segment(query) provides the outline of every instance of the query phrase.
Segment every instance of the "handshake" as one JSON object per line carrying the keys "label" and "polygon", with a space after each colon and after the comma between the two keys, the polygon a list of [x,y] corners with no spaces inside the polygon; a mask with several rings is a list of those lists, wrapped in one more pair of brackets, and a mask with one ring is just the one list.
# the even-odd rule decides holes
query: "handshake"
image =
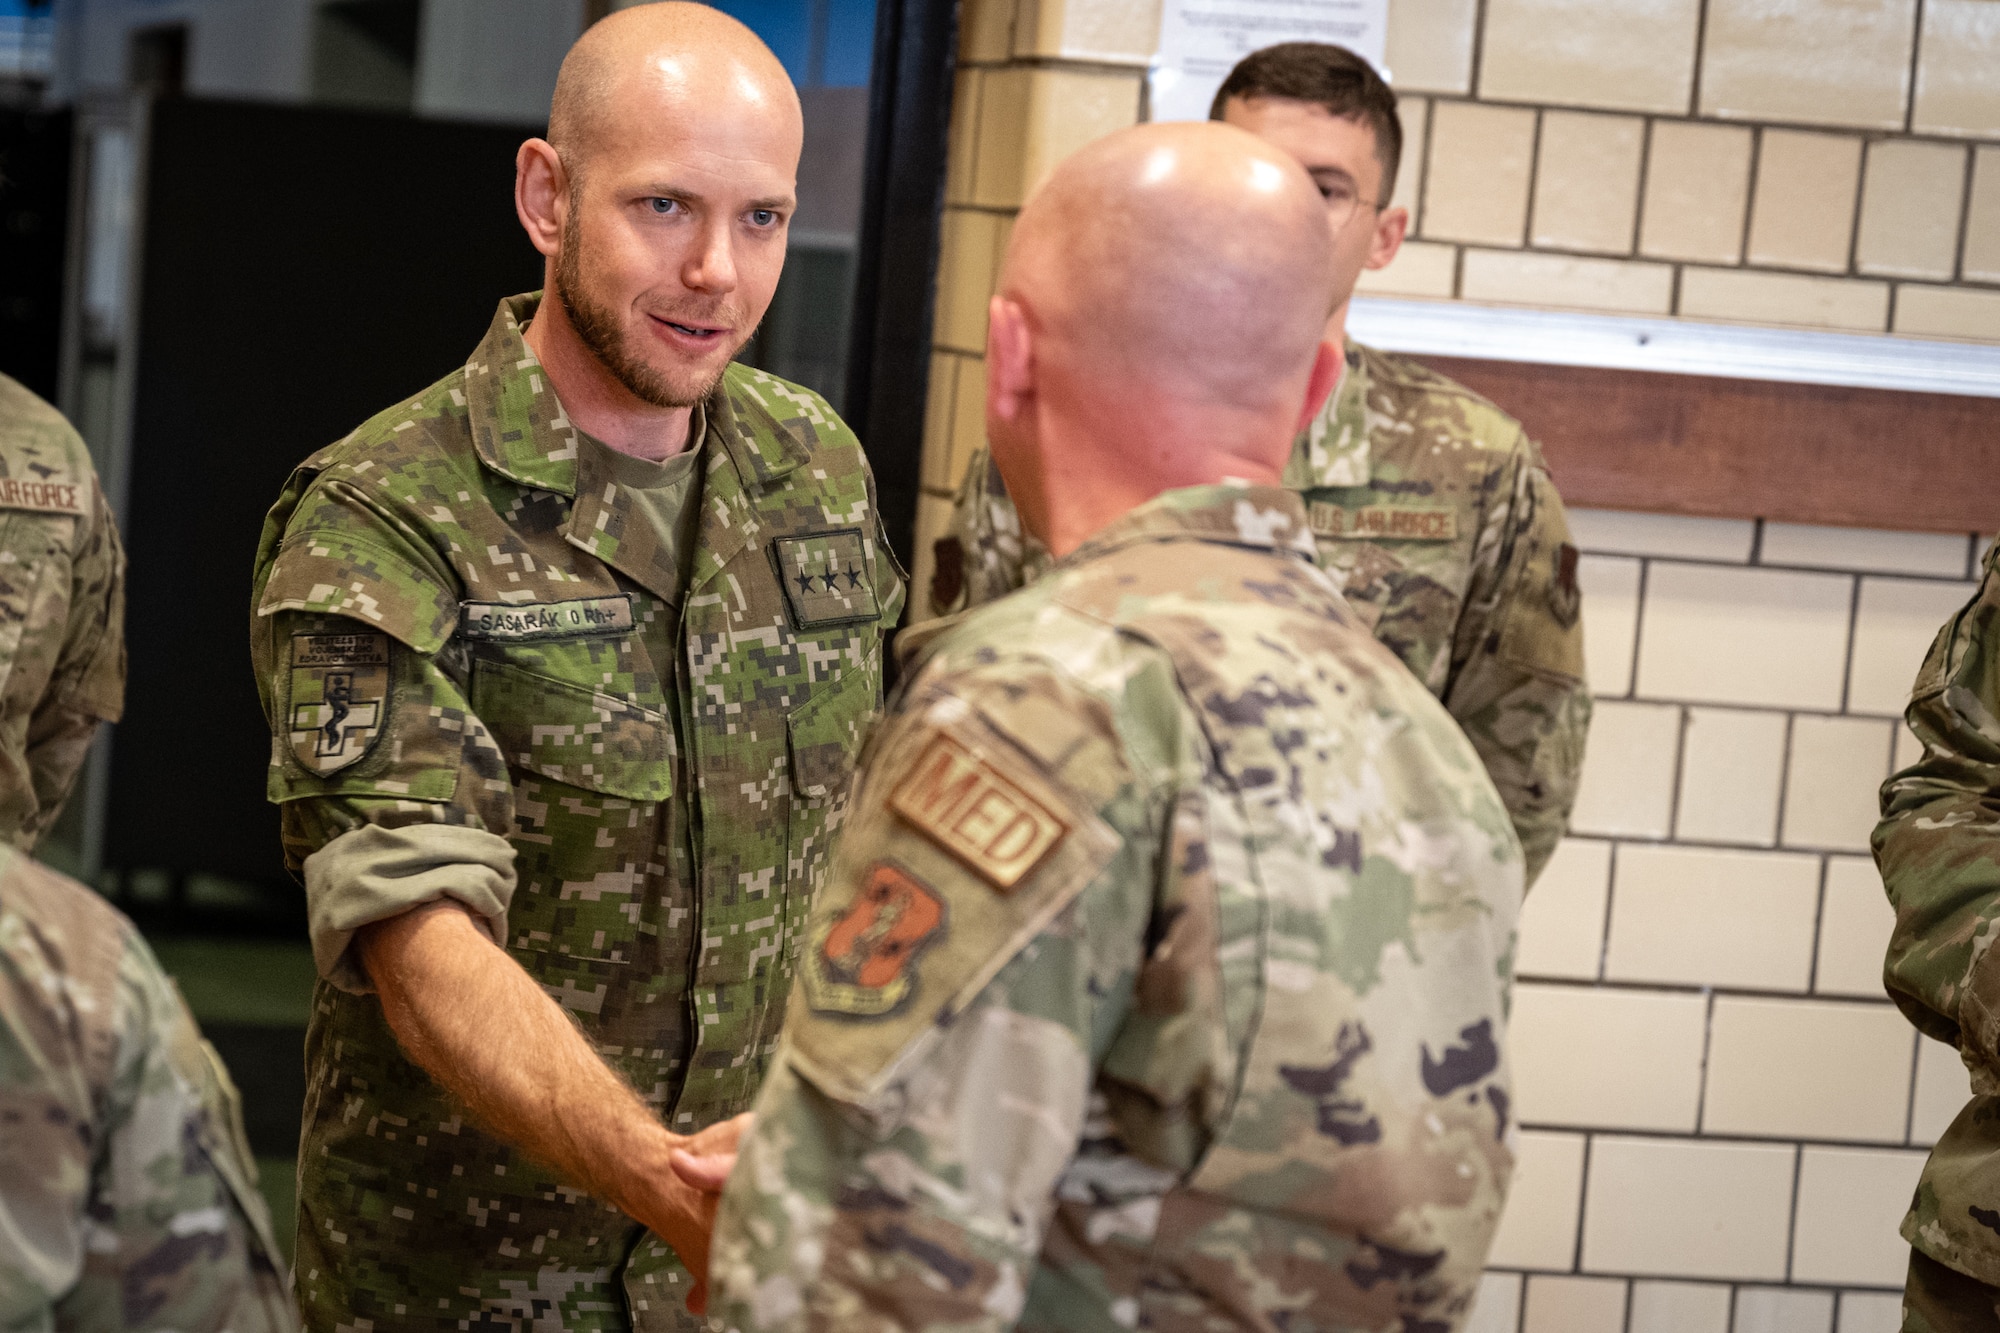
{"label": "handshake", "polygon": [[627,1185],[633,1197],[616,1200],[630,1215],[650,1228],[674,1249],[695,1281],[686,1302],[689,1312],[699,1315],[706,1310],[709,1249],[722,1191],[736,1162],[738,1145],[752,1123],[753,1113],[745,1112],[690,1136],[668,1135],[667,1172],[651,1171]]}

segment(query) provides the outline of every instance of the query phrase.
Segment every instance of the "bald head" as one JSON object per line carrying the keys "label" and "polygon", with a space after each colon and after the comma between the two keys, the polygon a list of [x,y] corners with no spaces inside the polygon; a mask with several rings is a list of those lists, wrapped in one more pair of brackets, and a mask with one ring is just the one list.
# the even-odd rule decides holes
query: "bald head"
{"label": "bald head", "polygon": [[741,22],[707,5],[670,0],[622,9],[593,25],[570,50],[562,65],[551,106],[549,138],[572,173],[582,171],[591,155],[609,139],[694,106],[719,109],[790,127],[795,140],[803,137],[798,96],[783,66],[755,33]]}
{"label": "bald head", "polygon": [[1064,161],[1024,206],[1012,235],[999,291],[1029,309],[1049,352],[1089,366],[1092,374],[1134,380],[1191,400],[1246,407],[1291,394],[1313,360],[1332,301],[1332,257],[1321,198],[1295,160],[1246,132],[1213,122],[1140,125],[1100,139]]}
{"label": "bald head", "polygon": [[1027,529],[1060,556],[1120,514],[1165,490],[1234,478],[1276,484],[1296,433],[1330,386],[1338,363],[1322,338],[1333,301],[1333,254],[1321,197],[1297,161],[1244,131],[1221,123],[1143,125],[1108,135],[1068,158],[1030,198],[1017,220],[990,315],[987,358],[987,429],[994,456]]}

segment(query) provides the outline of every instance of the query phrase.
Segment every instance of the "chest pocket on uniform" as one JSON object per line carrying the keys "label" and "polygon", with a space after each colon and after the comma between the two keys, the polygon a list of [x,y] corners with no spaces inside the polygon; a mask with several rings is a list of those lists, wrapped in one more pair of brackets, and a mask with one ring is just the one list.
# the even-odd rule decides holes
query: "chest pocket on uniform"
{"label": "chest pocket on uniform", "polygon": [[873,671],[855,671],[835,682],[820,686],[810,699],[787,716],[787,731],[793,791],[800,799],[817,800],[838,794],[846,785],[876,703]]}
{"label": "chest pocket on uniform", "polygon": [[[626,635],[513,645],[479,644],[473,657],[472,700],[474,711],[493,735],[508,764],[579,788],[640,801],[660,801],[673,794],[676,748],[671,718],[666,714],[663,694],[647,663],[636,680],[630,656],[643,651]],[[615,694],[593,687],[594,683],[626,687]]]}

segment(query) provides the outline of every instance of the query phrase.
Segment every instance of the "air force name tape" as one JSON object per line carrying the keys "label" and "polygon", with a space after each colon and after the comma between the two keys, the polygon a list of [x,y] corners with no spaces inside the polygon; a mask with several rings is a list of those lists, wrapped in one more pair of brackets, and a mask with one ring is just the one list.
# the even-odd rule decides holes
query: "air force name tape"
{"label": "air force name tape", "polygon": [[66,481],[47,481],[6,477],[0,479],[0,510],[19,510],[82,517],[87,511],[89,489],[82,483]]}
{"label": "air force name tape", "polygon": [[1350,508],[1324,502],[1310,504],[1309,518],[1313,530],[1323,537],[1431,541],[1454,541],[1458,535],[1457,512],[1448,509],[1382,506]]}

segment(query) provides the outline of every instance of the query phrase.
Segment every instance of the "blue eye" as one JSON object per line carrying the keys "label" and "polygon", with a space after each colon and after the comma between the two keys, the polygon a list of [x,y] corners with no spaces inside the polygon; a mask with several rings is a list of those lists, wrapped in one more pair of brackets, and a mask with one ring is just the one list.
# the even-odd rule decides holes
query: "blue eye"
{"label": "blue eye", "polygon": [[670,213],[679,207],[679,201],[670,198],[660,197],[653,197],[648,202],[655,214],[666,214]]}
{"label": "blue eye", "polygon": [[765,209],[752,210],[750,216],[755,226],[764,227],[774,225],[777,220],[777,215],[774,211]]}

